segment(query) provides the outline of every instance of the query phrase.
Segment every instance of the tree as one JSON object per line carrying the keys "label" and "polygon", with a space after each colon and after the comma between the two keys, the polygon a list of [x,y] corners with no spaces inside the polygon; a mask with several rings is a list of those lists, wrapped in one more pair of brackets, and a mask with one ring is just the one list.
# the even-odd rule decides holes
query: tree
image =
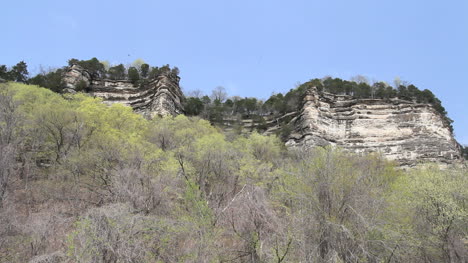
{"label": "tree", "polygon": [[187,92],[187,97],[189,97],[202,98],[203,96],[203,92],[201,90],[197,89],[195,90],[191,90]]}
{"label": "tree", "polygon": [[68,62],[68,66],[70,66],[70,67],[74,65],[78,65],[79,62],[81,62],[77,59],[73,58],[71,59],[69,59]]}
{"label": "tree", "polygon": [[211,99],[215,102],[222,103],[226,100],[227,96],[227,94],[225,88],[221,86],[219,86],[214,89],[213,90],[211,95]]}
{"label": "tree", "polygon": [[161,66],[159,69],[159,74],[169,75],[171,73],[171,69],[169,65],[170,64],[168,64]]}
{"label": "tree", "polygon": [[104,76],[106,72],[105,67],[97,58],[93,57],[92,59],[88,60],[83,60],[71,59],[69,60],[69,64],[70,66],[74,65],[78,65],[85,69],[86,70],[95,78],[100,78]]}
{"label": "tree", "polygon": [[466,146],[462,146],[462,151],[464,158],[468,160],[468,145],[464,145]]}
{"label": "tree", "polygon": [[0,211],[3,205],[7,193],[11,178],[15,171],[17,150],[19,141],[21,140],[18,133],[20,119],[17,110],[17,103],[13,100],[12,95],[6,89],[0,89]]}
{"label": "tree", "polygon": [[204,95],[201,99],[204,105],[208,105],[212,102],[211,101],[210,97],[209,97],[205,95],[205,97]]}
{"label": "tree", "polygon": [[76,85],[75,90],[78,92],[85,92],[88,87],[88,86],[85,80],[80,80]]}
{"label": "tree", "polygon": [[188,98],[187,98],[184,106],[185,112],[188,116],[195,116],[200,115],[204,108],[204,105],[201,99],[197,97],[190,97]]}
{"label": "tree", "polygon": [[108,72],[109,74],[109,78],[115,80],[120,80],[125,79],[125,67],[123,64],[119,64],[119,65],[111,67]]}
{"label": "tree", "polygon": [[150,66],[147,64],[145,63],[140,66],[141,77],[146,79],[148,77]]}
{"label": "tree", "polygon": [[14,66],[13,66],[9,73],[11,79],[17,82],[19,82],[26,83],[28,79],[28,75],[27,64],[23,61],[21,61]]}
{"label": "tree", "polygon": [[65,85],[64,84],[62,78],[63,73],[63,69],[56,69],[58,70],[49,69],[48,71],[44,71],[29,80],[29,84],[37,85],[51,90],[55,92],[59,92],[60,93]]}
{"label": "tree", "polygon": [[387,87],[385,83],[381,82],[377,82],[372,85],[374,92],[375,90],[375,96],[373,97],[382,99],[385,98],[389,98],[390,94],[387,94]]}
{"label": "tree", "polygon": [[138,70],[134,67],[130,67],[128,70],[128,76],[130,81],[134,84],[136,84],[140,78],[140,76]]}
{"label": "tree", "polygon": [[[468,233],[468,209],[467,205],[468,195],[468,178],[465,170],[453,168],[442,170],[434,165],[430,165],[411,171],[407,176],[400,178],[398,186],[398,198],[404,198],[404,203],[407,204],[407,211],[412,211],[407,215],[412,215],[410,219],[411,226],[407,234],[410,243],[418,243],[418,248],[413,250],[409,256],[411,256],[416,259],[425,259],[430,262],[465,262],[468,257],[465,240]],[[410,259],[405,262],[416,262]]]}
{"label": "tree", "polygon": [[361,75],[357,75],[353,77],[352,76],[351,81],[357,82],[355,83],[359,84],[364,83],[369,85],[370,84],[369,79],[368,77]]}
{"label": "tree", "polygon": [[140,71],[141,70],[141,66],[144,64],[146,64],[146,63],[143,59],[139,58],[135,60],[134,60],[131,65],[131,66],[136,68],[136,69]]}
{"label": "tree", "polygon": [[4,80],[11,80],[10,77],[8,70],[9,69],[5,66],[7,65],[0,65],[0,78]]}
{"label": "tree", "polygon": [[295,237],[302,249],[301,253],[303,262],[391,262],[384,259],[392,252],[382,234],[383,229],[379,227],[384,222],[385,218],[381,216],[387,204],[386,192],[390,185],[396,178],[395,173],[384,160],[376,156],[360,157],[345,154],[341,151],[330,148],[318,148],[310,151],[300,150],[294,153],[293,161],[289,160],[291,167],[283,179],[287,185],[287,203],[290,203],[291,211],[296,211],[297,223],[292,223],[298,228]]}
{"label": "tree", "polygon": [[109,70],[110,66],[110,62],[106,60],[101,61],[99,62],[104,66],[104,70],[107,71]]}
{"label": "tree", "polygon": [[180,72],[179,68],[178,67],[174,67],[171,71],[171,74],[175,76],[178,76]]}
{"label": "tree", "polygon": [[157,77],[157,76],[161,74],[161,72],[159,68],[160,67],[152,67],[150,72],[149,75],[149,79],[153,79]]}

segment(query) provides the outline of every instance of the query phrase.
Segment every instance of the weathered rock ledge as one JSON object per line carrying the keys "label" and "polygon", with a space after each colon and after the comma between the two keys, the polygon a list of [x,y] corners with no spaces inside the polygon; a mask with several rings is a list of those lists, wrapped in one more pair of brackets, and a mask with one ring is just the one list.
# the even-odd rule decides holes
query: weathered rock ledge
{"label": "weathered rock ledge", "polygon": [[93,96],[100,97],[107,104],[119,103],[130,106],[137,112],[148,118],[152,118],[156,116],[177,115],[183,113],[183,108],[181,101],[183,95],[179,86],[180,77],[162,74],[153,79],[149,80],[144,84],[136,86],[127,80],[120,80],[98,79],[93,78],[89,72],[77,65],[72,65],[65,73],[63,79],[66,86],[65,91],[70,92],[76,92],[77,86],[84,84],[86,92]]}
{"label": "weathered rock ledge", "polygon": [[461,158],[461,148],[454,138],[449,125],[441,115],[428,104],[419,104],[414,102],[397,99],[354,99],[350,96],[336,95],[318,92],[314,87],[307,92],[304,100],[304,104],[301,111],[292,122],[295,128],[285,144],[290,147],[308,147],[334,145],[355,153],[362,153],[379,152],[387,158],[396,161],[402,165],[413,165],[419,162],[434,162],[453,163]]}

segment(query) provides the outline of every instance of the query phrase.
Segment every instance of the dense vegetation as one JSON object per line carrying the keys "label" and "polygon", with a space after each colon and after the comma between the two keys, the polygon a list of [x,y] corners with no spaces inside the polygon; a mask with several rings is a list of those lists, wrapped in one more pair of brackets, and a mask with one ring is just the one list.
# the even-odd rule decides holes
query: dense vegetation
{"label": "dense vegetation", "polygon": [[[376,155],[356,156],[332,148],[286,151],[278,139],[253,133],[248,136],[225,135],[201,118],[180,116],[169,118],[146,120],[120,104],[107,105],[82,93],[61,95],[39,87],[10,82],[0,86],[0,226],[0,262],[24,262],[37,255],[62,262],[464,262],[468,259],[466,238],[468,234],[468,177],[466,168],[453,168],[442,170],[435,166],[425,166],[405,172]],[[213,103],[227,104],[221,97],[216,97]]]}
{"label": "dense vegetation", "polygon": [[[13,81],[37,85],[59,93],[64,89],[63,76],[68,67],[75,65],[79,65],[88,72],[93,79],[129,80],[136,85],[140,85],[144,84],[149,80],[153,79],[159,75],[164,74],[177,77],[179,74],[179,69],[176,67],[172,68],[168,65],[164,65],[160,67],[153,67],[146,63],[141,59],[135,60],[131,65],[125,66],[122,64],[111,66],[107,61],[99,61],[96,57],[89,60],[80,60],[72,58],[68,62],[68,66],[56,69],[43,70],[35,76],[30,78],[26,63],[22,61],[9,69],[6,65],[0,65],[0,78],[7,81]],[[77,90],[85,90],[79,84]]]}

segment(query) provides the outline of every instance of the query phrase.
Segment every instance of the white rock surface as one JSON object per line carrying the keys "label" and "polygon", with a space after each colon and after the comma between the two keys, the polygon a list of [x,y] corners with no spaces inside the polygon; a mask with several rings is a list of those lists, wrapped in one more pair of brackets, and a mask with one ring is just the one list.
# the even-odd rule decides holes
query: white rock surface
{"label": "white rock surface", "polygon": [[82,80],[86,81],[88,91],[91,95],[102,98],[106,104],[120,103],[131,107],[137,112],[148,118],[152,118],[156,116],[177,115],[183,113],[183,108],[181,103],[182,93],[179,86],[179,77],[167,75],[160,75],[143,85],[134,86],[129,80],[117,80],[101,79],[93,80],[88,72],[79,66],[73,64],[64,75],[64,80],[67,92],[75,92],[77,84]]}
{"label": "white rock surface", "polygon": [[389,159],[394,160],[403,165],[411,165],[424,161],[451,163],[461,159],[461,150],[459,145],[455,140],[447,122],[428,104],[422,104],[396,99],[385,100],[381,99],[354,99],[348,96],[340,96],[318,92],[315,88],[309,90],[304,100],[304,105],[302,111],[295,120],[295,131],[285,144],[291,147],[308,147],[332,145],[338,146],[352,152],[359,153],[379,152]]}

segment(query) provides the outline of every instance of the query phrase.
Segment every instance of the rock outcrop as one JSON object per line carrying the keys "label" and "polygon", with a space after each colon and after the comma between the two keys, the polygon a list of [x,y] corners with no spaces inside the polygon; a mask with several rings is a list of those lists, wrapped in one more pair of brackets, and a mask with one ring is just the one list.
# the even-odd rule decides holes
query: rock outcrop
{"label": "rock outcrop", "polygon": [[177,115],[183,113],[183,108],[181,101],[183,95],[179,86],[180,77],[167,74],[162,74],[153,79],[149,79],[142,84],[137,86],[126,80],[114,80],[93,78],[91,74],[78,65],[72,65],[65,73],[63,77],[66,92],[76,92],[79,88],[94,96],[102,98],[106,104],[119,103],[130,106],[137,112],[148,118],[152,118],[156,116]]}
{"label": "rock outcrop", "polygon": [[[255,130],[261,127],[265,134],[281,133],[282,126],[287,124],[289,130],[292,126],[292,132],[286,140],[286,146],[293,147],[338,146],[350,152],[361,153],[379,152],[387,158],[395,161],[402,165],[413,165],[419,162],[435,162],[452,163],[462,158],[461,146],[454,139],[449,122],[429,104],[424,104],[398,99],[358,99],[345,95],[338,95],[320,92],[316,88],[312,88],[307,91],[301,111],[289,113],[284,116],[264,116],[264,122],[256,122],[252,120],[241,120],[238,128],[246,132]],[[119,103],[130,106],[137,112],[148,118],[152,118],[156,116],[177,115],[183,113],[183,107],[181,103],[183,95],[179,86],[179,77],[171,75],[162,74],[140,85],[136,86],[127,80],[114,80],[93,78],[92,74],[75,64],[67,70],[63,78],[68,92],[75,92],[80,88],[94,96],[102,98],[106,104]],[[224,121],[225,130],[232,130],[238,120],[230,119]]]}
{"label": "rock outcrop", "polygon": [[389,159],[397,161],[400,165],[412,165],[418,162],[435,162],[452,163],[461,158],[461,148],[454,138],[449,125],[445,119],[428,104],[423,104],[397,99],[355,99],[350,96],[329,94],[318,92],[316,88],[311,88],[307,93],[304,99],[304,104],[301,111],[292,122],[295,128],[285,145],[292,147],[307,147],[333,145],[338,146],[346,150],[357,153],[379,152]]}

